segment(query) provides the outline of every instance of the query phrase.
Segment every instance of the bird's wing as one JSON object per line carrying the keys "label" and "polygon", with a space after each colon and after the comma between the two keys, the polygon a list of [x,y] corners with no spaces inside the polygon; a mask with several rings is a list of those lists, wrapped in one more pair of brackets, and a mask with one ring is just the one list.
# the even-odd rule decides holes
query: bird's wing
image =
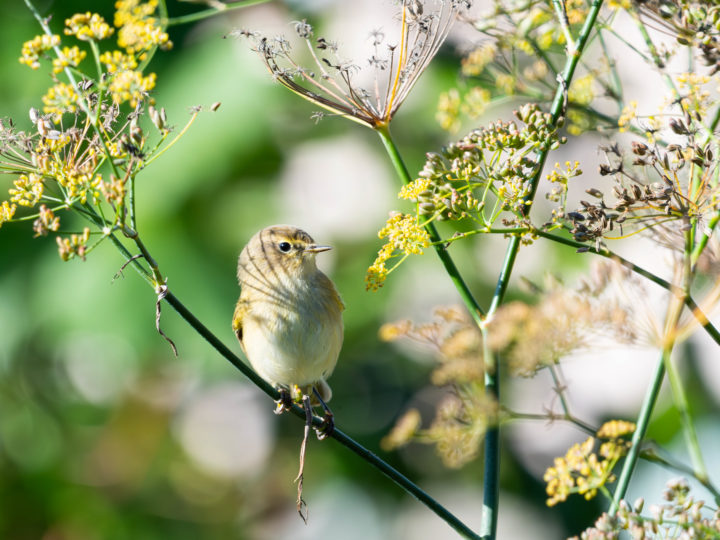
{"label": "bird's wing", "polygon": [[232,321],[232,327],[235,334],[241,345],[243,345],[243,340],[242,342],[243,334],[243,319],[247,314],[249,310],[249,304],[247,300],[240,298],[235,308],[235,309]]}

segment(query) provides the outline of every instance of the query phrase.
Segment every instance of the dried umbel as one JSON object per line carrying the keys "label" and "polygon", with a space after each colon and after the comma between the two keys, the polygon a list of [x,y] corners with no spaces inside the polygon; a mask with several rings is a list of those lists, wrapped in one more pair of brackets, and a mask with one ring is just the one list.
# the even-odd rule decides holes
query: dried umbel
{"label": "dried umbel", "polygon": [[669,120],[668,125],[674,134],[680,136],[681,144],[674,143],[664,146],[654,143],[633,141],[630,152],[633,161],[628,160],[624,151],[617,144],[601,148],[607,156],[607,163],[601,165],[598,172],[602,176],[612,176],[616,183],[612,190],[614,201],[608,201],[600,190],[593,188],[587,191],[596,199],[592,201],[583,200],[576,211],[567,213],[567,218],[571,224],[571,232],[577,241],[582,242],[624,237],[628,234],[661,226],[665,230],[674,228],[681,232],[690,220],[703,219],[717,210],[720,193],[714,179],[716,164],[713,158],[717,150],[711,141],[698,142],[687,122],[677,118]]}
{"label": "dried umbel", "polygon": [[[335,41],[316,35],[313,27],[304,20],[295,23],[296,33],[309,50],[314,66],[309,68],[297,60],[290,42],[283,37],[268,38],[258,33],[243,30],[234,33],[249,37],[275,79],[289,89],[331,113],[346,117],[373,128],[387,126],[421,75],[438,51],[459,11],[469,7],[470,2],[466,0],[403,0],[401,4],[400,31],[396,39],[386,37],[383,31],[375,30],[370,33],[374,53],[365,62],[359,64],[342,58]],[[358,73],[368,68],[374,73],[372,89],[357,85]]]}

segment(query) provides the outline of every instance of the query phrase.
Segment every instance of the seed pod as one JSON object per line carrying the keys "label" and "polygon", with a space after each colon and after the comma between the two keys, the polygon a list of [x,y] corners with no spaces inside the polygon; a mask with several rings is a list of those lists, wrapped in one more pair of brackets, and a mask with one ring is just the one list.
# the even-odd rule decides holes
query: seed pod
{"label": "seed pod", "polygon": [[38,132],[42,137],[47,137],[52,129],[52,125],[50,121],[44,118],[40,117],[37,121],[37,126]]}
{"label": "seed pod", "polygon": [[423,202],[418,205],[420,215],[430,215],[434,213],[436,208],[434,204],[431,202]]}
{"label": "seed pod", "polygon": [[637,155],[642,156],[646,154],[649,148],[647,144],[640,142],[636,141],[632,141],[632,152]]}
{"label": "seed pod", "polygon": [[603,194],[600,190],[593,188],[588,188],[590,189],[586,189],[586,193],[597,198],[603,198]]}
{"label": "seed pod", "polygon": [[143,135],[142,130],[139,126],[137,122],[137,117],[134,117],[130,124],[130,140],[137,146],[141,146],[142,142]]}
{"label": "seed pod", "polygon": [[425,190],[424,190],[418,194],[418,200],[421,201],[431,201],[433,197],[433,193],[431,190],[427,189]]}
{"label": "seed pod", "polygon": [[[160,113],[154,106],[150,105],[148,109],[149,114],[152,124],[159,130],[161,130],[166,126]],[[164,109],[162,109],[162,110],[164,114]]]}
{"label": "seed pod", "polygon": [[689,133],[687,128],[684,123],[680,120],[676,119],[670,119],[669,125],[672,131],[676,134],[681,135],[685,135]]}

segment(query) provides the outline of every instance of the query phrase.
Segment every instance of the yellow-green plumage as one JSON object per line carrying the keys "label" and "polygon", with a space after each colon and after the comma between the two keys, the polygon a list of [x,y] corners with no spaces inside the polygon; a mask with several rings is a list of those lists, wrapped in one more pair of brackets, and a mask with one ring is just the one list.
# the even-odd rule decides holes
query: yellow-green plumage
{"label": "yellow-green plumage", "polygon": [[233,328],[251,365],[258,374],[273,385],[289,387],[296,385],[308,393],[310,387],[315,386],[324,401],[329,400],[331,393],[326,381],[334,369],[343,339],[342,313],[344,306],[332,281],[318,269],[315,263],[315,254],[331,248],[316,245],[311,237],[300,229],[285,225],[277,225],[261,230],[251,239],[240,254],[238,265],[238,280],[242,291],[233,318]]}

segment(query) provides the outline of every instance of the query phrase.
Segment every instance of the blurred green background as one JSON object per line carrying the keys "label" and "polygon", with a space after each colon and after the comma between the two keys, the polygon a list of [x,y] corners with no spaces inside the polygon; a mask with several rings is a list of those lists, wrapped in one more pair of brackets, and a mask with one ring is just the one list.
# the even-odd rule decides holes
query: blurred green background
{"label": "blurred green background", "polygon": [[[29,225],[10,223],[0,232],[0,538],[17,540],[288,538],[455,538],[453,530],[369,466],[331,440],[309,443],[304,496],[310,510],[307,527],[296,514],[294,483],[303,424],[293,417],[272,415],[273,404],[164,305],[161,326],[179,347],[178,359],[154,329],[154,292],[130,269],[114,279],[124,261],[109,243],[83,261],[61,262],[53,238],[33,239]],[[457,472],[445,469],[431,447],[414,445],[391,455],[379,450],[379,442],[410,402],[430,417],[442,390],[427,387],[433,359],[424,352],[380,343],[376,333],[382,323],[404,317],[428,321],[433,306],[457,303],[457,297],[432,253],[409,262],[377,293],[365,293],[363,277],[380,244],[376,234],[391,209],[403,209],[396,197],[397,182],[375,134],[352,123],[330,117],[315,125],[309,117],[315,108],[275,84],[246,42],[223,37],[236,27],[291,32],[290,21],[306,18],[333,32],[356,28],[362,38],[373,26],[360,27],[362,7],[329,1],[273,3],[170,29],[174,50],[156,55],[150,69],[159,75],[154,97],[177,128],[186,124],[191,106],[222,102],[218,112],[201,114],[186,136],[138,178],[138,227],[176,295],[221,339],[239,353],[229,323],[239,291],[235,277],[236,256],[254,231],[274,223],[293,223],[334,248],[320,263],[336,282],[346,303],[346,337],[338,368],[330,381],[335,393],[332,404],[338,426],[409,476],[475,528],[481,517],[481,469],[478,461]],[[566,428],[553,448],[557,432],[544,425],[533,435],[544,441],[537,452],[521,431],[505,445],[500,538],[557,538],[576,533],[603,509],[600,503],[575,501],[547,510],[541,473],[565,442],[582,440],[582,436]],[[29,126],[28,109],[36,107],[50,82],[47,70],[35,72],[17,62],[21,45],[40,31],[21,0],[2,3],[0,116],[11,117],[22,129]],[[438,93],[455,85],[459,56],[448,46],[433,64],[393,123],[394,133],[411,171],[419,171],[426,151],[437,149],[450,139],[433,120]],[[453,246],[453,253],[485,305],[501,261],[502,239]],[[521,253],[516,274],[536,278],[553,265],[575,273],[584,264],[565,250],[538,246]],[[67,0],[35,3],[56,31],[71,14],[93,9],[112,21],[112,1]],[[168,1],[171,17],[201,9],[196,4]],[[551,383],[543,380],[534,391],[545,401],[552,399]],[[678,419],[670,417],[666,440],[672,438]],[[602,418],[608,413],[599,408],[590,413]]]}

